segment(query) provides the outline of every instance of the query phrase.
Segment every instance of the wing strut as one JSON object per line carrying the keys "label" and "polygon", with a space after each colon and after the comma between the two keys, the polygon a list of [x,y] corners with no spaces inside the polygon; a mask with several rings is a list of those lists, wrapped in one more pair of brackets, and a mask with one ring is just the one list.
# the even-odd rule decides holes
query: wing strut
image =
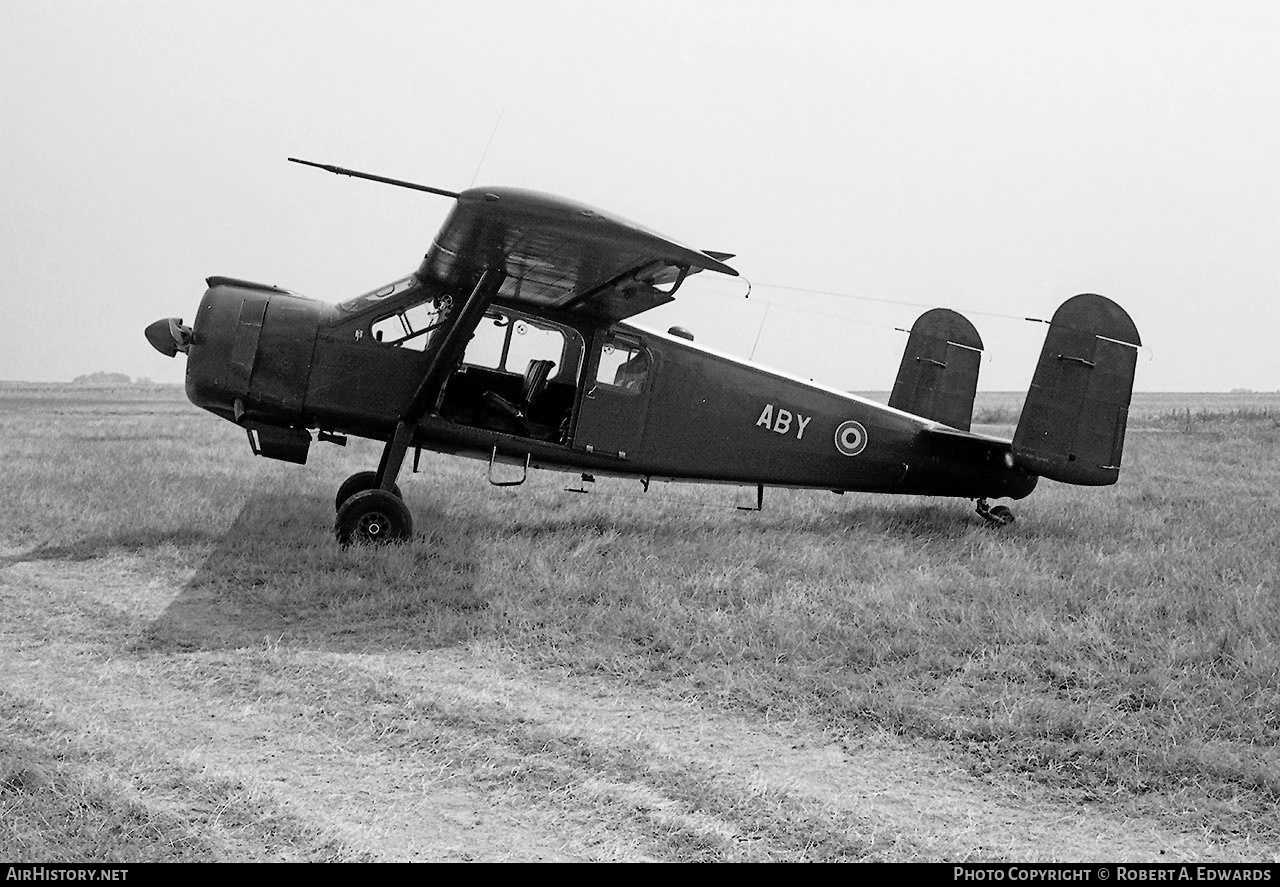
{"label": "wing strut", "polygon": [[461,357],[470,338],[505,279],[505,271],[491,266],[482,274],[448,330],[440,347],[433,355],[417,391],[398,419],[393,437],[385,446],[377,472],[374,487],[388,491],[392,491],[418,422],[436,402],[453,368]]}

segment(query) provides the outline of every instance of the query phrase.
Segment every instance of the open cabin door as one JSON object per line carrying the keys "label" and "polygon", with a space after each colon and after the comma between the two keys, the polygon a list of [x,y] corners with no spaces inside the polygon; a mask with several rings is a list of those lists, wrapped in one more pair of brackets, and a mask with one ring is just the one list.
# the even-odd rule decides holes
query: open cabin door
{"label": "open cabin door", "polygon": [[603,329],[594,336],[583,383],[583,392],[573,439],[573,447],[592,453],[628,459],[635,457],[642,440],[648,406],[655,377],[653,356],[638,334]]}
{"label": "open cabin door", "polygon": [[456,423],[567,446],[572,412],[585,350],[582,337],[574,328],[501,306],[491,306],[472,334],[461,363],[451,376],[440,406],[440,414]]}

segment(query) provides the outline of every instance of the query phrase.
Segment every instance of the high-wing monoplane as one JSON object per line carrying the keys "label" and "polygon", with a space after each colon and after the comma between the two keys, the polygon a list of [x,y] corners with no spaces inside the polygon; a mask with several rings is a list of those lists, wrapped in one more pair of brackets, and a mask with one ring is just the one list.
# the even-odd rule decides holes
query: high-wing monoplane
{"label": "high-wing monoplane", "polygon": [[174,317],[150,324],[145,336],[163,355],[187,354],[185,389],[191,402],[243,428],[256,455],[303,464],[314,440],[345,445],[348,434],[386,442],[378,465],[350,476],[336,492],[336,534],[341,543],[406,540],[413,532],[412,516],[396,482],[408,453],[426,449],[487,460],[491,484],[519,485],[533,468],[640,479],[743,484],[756,488],[758,509],[766,486],[967,498],[994,525],[1012,521],[1011,509],[988,500],[1024,498],[1042,477],[1069,484],[1106,485],[1117,481],[1140,338],[1126,311],[1100,294],[1080,294],[1062,303],[1054,316],[1012,441],[970,430],[983,343],[972,323],[951,309],[928,310],[913,324],[888,405],[774,371],[703,347],[680,327],[661,334],[625,321],[673,299],[689,276],[703,271],[736,276],[728,254],[691,248],[609,213],[560,197],[511,188],[476,188],[455,192],[334,166],[295,161],[336,173],[442,195],[455,203],[418,268],[393,282],[334,305],[280,288],[227,277],[210,277],[191,326]]}

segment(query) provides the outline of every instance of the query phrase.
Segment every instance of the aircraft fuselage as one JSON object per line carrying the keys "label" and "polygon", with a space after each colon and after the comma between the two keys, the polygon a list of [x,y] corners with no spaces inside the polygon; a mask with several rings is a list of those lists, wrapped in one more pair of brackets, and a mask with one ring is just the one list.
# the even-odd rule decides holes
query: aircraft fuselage
{"label": "aircraft fuselage", "polygon": [[[978,498],[1027,496],[1037,478],[1011,464],[1008,441],[972,438],[962,447],[941,447],[926,431],[937,423],[852,395],[759,367],[673,336],[622,323],[600,324],[550,311],[540,315],[494,299],[432,407],[413,426],[410,446],[543,468],[645,478]],[[213,277],[195,318],[185,386],[192,402],[258,434],[264,455],[304,462],[312,428],[328,439],[345,434],[390,441],[442,338],[387,341],[388,320],[407,308],[439,299],[420,279],[407,278],[381,300],[370,294],[363,305],[331,306],[277,288]],[[524,353],[550,358],[556,374],[520,424],[483,408],[489,400],[518,398],[526,367]],[[621,354],[644,358],[640,384],[617,383]]]}

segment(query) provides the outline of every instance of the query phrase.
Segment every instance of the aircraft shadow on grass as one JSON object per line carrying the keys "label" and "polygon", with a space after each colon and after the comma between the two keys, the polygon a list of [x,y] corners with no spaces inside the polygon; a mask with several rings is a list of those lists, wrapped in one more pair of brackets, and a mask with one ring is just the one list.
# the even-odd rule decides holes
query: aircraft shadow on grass
{"label": "aircraft shadow on grass", "polygon": [[[572,534],[616,532],[623,537],[656,535],[659,539],[688,537],[689,527],[623,512],[572,518],[533,513],[514,523],[503,522],[500,534],[483,518],[452,519],[440,509],[418,506],[419,527],[430,527],[405,545],[336,549],[328,542],[326,518],[333,513],[332,501],[320,496],[271,495],[251,498],[180,592],[158,618],[144,628],[135,651],[184,652],[257,646],[282,640],[316,650],[429,649],[458,643],[475,635],[481,615],[491,602],[475,580],[480,553],[476,539],[504,535],[528,539]],[[761,514],[729,519],[760,523],[763,531],[811,533],[826,537],[844,530],[943,545],[973,531],[988,532],[985,526],[955,520],[954,509],[936,504],[868,503],[847,511],[837,508],[798,520]],[[727,529],[713,524],[699,531],[713,536]],[[1006,534],[1007,543],[1021,545]]]}
{"label": "aircraft shadow on grass", "polygon": [[328,535],[333,501],[321,496],[271,495],[251,498],[168,607],[142,631],[134,652],[184,652],[247,647],[280,642],[327,650],[431,648],[447,646],[469,636],[468,622],[489,603],[475,590],[473,546],[465,529],[420,505],[417,510],[432,529],[404,546],[365,546],[335,550]]}

